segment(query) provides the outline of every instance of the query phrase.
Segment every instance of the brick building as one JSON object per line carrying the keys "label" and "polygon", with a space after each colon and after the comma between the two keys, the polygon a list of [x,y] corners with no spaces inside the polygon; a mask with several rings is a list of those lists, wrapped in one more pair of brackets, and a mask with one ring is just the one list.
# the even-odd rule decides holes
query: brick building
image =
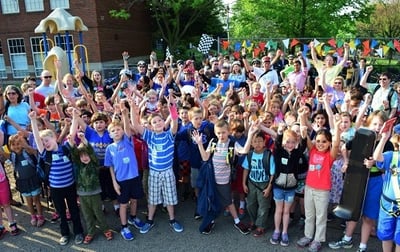
{"label": "brick building", "polygon": [[[19,81],[28,75],[34,75],[39,76],[42,70],[43,50],[43,44],[42,35],[34,32],[41,20],[45,18],[56,8],[62,8],[72,15],[81,18],[88,31],[83,32],[83,45],[87,46],[88,59],[90,70],[97,69],[105,70],[122,66],[121,52],[125,50],[129,51],[130,55],[135,57],[149,54],[151,47],[151,31],[149,14],[145,6],[136,6],[132,9],[131,18],[127,20],[117,20],[110,17],[109,10],[120,8],[115,1],[83,0],[0,0],[0,82],[6,84]],[[51,34],[47,31],[47,37],[65,49],[66,45],[65,34]],[[72,48],[79,43],[78,32],[72,31],[68,34],[71,40],[70,47]]]}

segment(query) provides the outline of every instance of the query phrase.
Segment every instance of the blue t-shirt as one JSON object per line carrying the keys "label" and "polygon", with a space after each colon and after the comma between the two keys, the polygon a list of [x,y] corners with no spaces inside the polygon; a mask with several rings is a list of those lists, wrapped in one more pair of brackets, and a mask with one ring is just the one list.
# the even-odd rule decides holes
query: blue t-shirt
{"label": "blue t-shirt", "polygon": [[[251,181],[256,182],[268,182],[269,180],[269,175],[274,175],[275,173],[275,164],[274,160],[273,155],[270,156],[270,160],[269,162],[270,166],[269,170],[270,174],[266,174],[265,170],[263,166],[263,153],[257,153],[253,152],[251,159],[251,169],[248,177]],[[247,155],[242,164],[242,165],[244,169],[248,170],[250,169],[249,167]]]}
{"label": "blue t-shirt", "polygon": [[[395,155],[399,152],[388,151],[383,153],[383,158],[385,159],[381,162],[376,162],[376,167],[385,170],[384,176],[383,183],[382,193],[387,197],[394,200],[397,198],[395,195],[393,188],[392,179],[391,166],[393,155],[394,153]],[[400,157],[399,157],[397,165],[394,169],[397,169],[397,173],[398,173],[395,179],[397,179],[400,186],[400,169],[397,167],[400,167]]]}
{"label": "blue t-shirt", "polygon": [[220,90],[221,95],[225,95],[226,91],[229,89],[230,85],[230,83],[234,83],[234,89],[239,88],[240,84],[240,82],[239,81],[230,79],[226,80],[225,81],[219,78],[211,78],[211,83],[209,87],[209,93],[213,92],[217,87],[219,83],[220,84],[221,82],[222,86],[221,91]]}
{"label": "blue t-shirt", "polygon": [[[72,162],[66,154],[65,156],[61,145],[59,145],[57,151],[52,151],[52,162],[49,174],[49,183],[50,187],[57,188],[64,188],[70,186],[75,182]],[[40,154],[43,159],[46,155],[46,150]],[[69,143],[63,144],[69,148]]]}
{"label": "blue t-shirt", "polygon": [[113,143],[113,139],[109,136],[109,133],[106,129],[101,137],[94,129],[89,126],[87,126],[85,132],[85,137],[88,141],[88,143],[92,146],[99,161],[99,163],[102,167],[104,164],[104,160],[106,149],[109,144]]}
{"label": "blue t-shirt", "polygon": [[[187,139],[182,139],[178,140],[176,137],[175,141],[175,144],[176,148],[178,161],[190,160],[190,156],[189,143]],[[185,125],[179,124],[178,127],[177,136],[180,134],[188,134],[188,127],[190,124]]]}
{"label": "blue t-shirt", "polygon": [[174,143],[175,139],[171,131],[165,131],[160,133],[156,133],[149,130],[145,128],[143,135],[143,139],[147,142],[148,146],[149,156],[149,169],[157,171],[164,171],[172,168],[174,155]]}
{"label": "blue t-shirt", "polygon": [[135,178],[139,175],[137,162],[134,150],[134,146],[130,138],[126,135],[124,135],[120,142],[116,143],[115,142],[111,144],[106,147],[105,159],[104,160],[104,165],[108,167],[113,167],[115,175],[116,181],[123,181]]}
{"label": "blue t-shirt", "polygon": [[[28,115],[30,111],[30,106],[26,102],[22,102],[14,106],[10,105],[8,108],[7,112],[7,116],[9,117],[16,123],[24,129],[26,129],[26,126],[30,124],[30,119]],[[8,123],[7,126],[7,133],[8,135],[12,135],[17,133],[17,130],[12,125]]]}

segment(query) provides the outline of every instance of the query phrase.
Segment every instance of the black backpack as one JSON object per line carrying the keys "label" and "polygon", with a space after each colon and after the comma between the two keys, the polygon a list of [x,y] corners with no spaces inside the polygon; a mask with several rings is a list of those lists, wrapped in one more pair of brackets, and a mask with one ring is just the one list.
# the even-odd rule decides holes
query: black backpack
{"label": "black backpack", "polygon": [[[263,153],[262,163],[266,174],[270,177],[270,163],[271,151],[267,149],[265,149]],[[252,156],[254,152],[254,150],[250,150],[248,154],[247,153],[247,158],[249,170],[249,174],[252,168],[251,163]]]}
{"label": "black backpack", "polygon": [[[231,173],[231,177],[230,175],[231,181],[237,180],[236,179],[237,168],[238,162],[238,157],[234,152],[235,145],[235,141],[231,139],[229,140],[228,149],[228,153],[227,160],[230,167]],[[212,159],[214,153],[215,145],[217,144],[217,140],[213,138],[210,142],[211,146],[210,155],[209,160]]]}

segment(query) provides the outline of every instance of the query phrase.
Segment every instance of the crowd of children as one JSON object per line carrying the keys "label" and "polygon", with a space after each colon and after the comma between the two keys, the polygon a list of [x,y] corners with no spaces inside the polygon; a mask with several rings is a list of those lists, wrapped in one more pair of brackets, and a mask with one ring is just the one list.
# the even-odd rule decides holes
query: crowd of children
{"label": "crowd of children", "polygon": [[[154,217],[158,204],[166,208],[171,229],[179,233],[184,231],[183,224],[176,219],[175,208],[179,201],[193,197],[197,203],[193,211],[195,219],[203,219],[198,231],[203,234],[210,234],[216,224],[216,218],[224,211],[233,218],[234,226],[242,235],[252,233],[254,237],[264,237],[268,229],[273,232],[268,242],[287,247],[290,243],[288,225],[295,214],[304,222],[304,237],[297,241],[298,247],[308,246],[308,251],[319,251],[326,240],[326,227],[331,211],[340,201],[352,140],[358,127],[367,127],[376,133],[379,141],[373,157],[366,157],[365,166],[371,169],[364,208],[361,241],[358,251],[366,251],[368,238],[378,222],[377,235],[383,242],[383,251],[391,251],[393,241],[400,247],[396,223],[400,214],[398,182],[398,155],[387,142],[391,134],[379,132],[390,114],[390,109],[370,111],[370,105],[375,99],[365,91],[365,82],[346,84],[342,77],[337,76],[346,64],[349,47],[345,45],[344,58],[334,66],[330,55],[322,64],[316,57],[314,47],[310,44],[312,58],[320,76],[314,80],[307,76],[309,60],[300,53],[293,56],[281,75],[273,67],[283,54],[279,49],[276,55],[264,55],[261,65],[248,63],[244,49],[240,60],[232,62],[227,57],[207,58],[198,71],[191,60],[173,63],[170,57],[162,63],[156,62],[152,52],[148,66],[139,61],[137,74],[128,69],[128,52],[123,52],[124,68],[120,74],[118,83],[110,86],[103,85],[100,73],[94,70],[91,79],[79,70],[79,64],[75,62],[76,76],[60,74],[61,62],[56,59],[57,79],[52,95],[46,96],[43,106],[35,98],[41,91],[24,82],[24,95],[16,100],[17,87],[7,88],[0,96],[0,111],[9,112],[13,106],[30,107],[26,115],[30,120],[29,126],[7,113],[2,117],[7,127],[0,134],[0,144],[6,143],[8,148],[0,152],[3,161],[0,167],[0,204],[6,213],[11,236],[20,233],[12,212],[9,180],[6,175],[6,164],[12,166],[17,190],[25,197],[32,225],[40,227],[46,224],[39,196],[48,189],[56,212],[60,217],[60,245],[68,244],[71,234],[67,220],[72,220],[75,244],[92,242],[99,228],[107,240],[113,240],[113,234],[104,217],[104,200],[111,200],[121,224],[120,235],[126,240],[134,240],[134,235],[128,224],[145,234],[155,226]],[[352,236],[357,222],[348,220],[344,237],[328,245],[333,249],[352,248]],[[139,199],[145,199],[149,207],[144,221],[136,212]],[[382,104],[383,108],[398,107],[396,91],[393,99]],[[274,227],[267,227],[267,221],[270,209],[274,210]],[[399,131],[398,126],[391,140],[398,151]],[[0,238],[7,232],[0,221]],[[87,227],[84,231],[81,221],[80,211]],[[384,73],[381,81],[386,81],[390,74]],[[43,71],[42,79],[48,78],[48,71]],[[251,223],[245,223],[243,218],[247,214]],[[386,92],[386,85],[382,84],[382,93]]]}

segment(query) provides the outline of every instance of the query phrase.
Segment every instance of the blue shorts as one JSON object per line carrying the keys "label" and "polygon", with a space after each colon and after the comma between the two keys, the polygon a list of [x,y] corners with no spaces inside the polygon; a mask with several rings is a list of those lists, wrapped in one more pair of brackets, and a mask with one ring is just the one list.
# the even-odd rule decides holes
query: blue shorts
{"label": "blue shorts", "polygon": [[282,202],[283,201],[286,203],[292,203],[294,200],[295,193],[296,189],[293,189],[287,190],[275,187],[273,189],[273,199],[278,202]]}
{"label": "blue shorts", "polygon": [[130,199],[141,199],[144,195],[142,183],[140,177],[140,176],[135,177],[135,178],[122,181],[117,181],[120,186],[120,192],[121,194],[117,196],[117,199],[120,204],[126,204],[128,203]]}
{"label": "blue shorts", "polygon": [[41,192],[41,188],[38,188],[28,193],[22,193],[20,194],[24,197],[34,197],[40,194]]}
{"label": "blue shorts", "polygon": [[382,192],[383,184],[383,180],[382,176],[374,176],[376,177],[371,177],[369,178],[367,187],[366,192],[363,209],[363,213],[362,215],[374,220],[378,220],[380,208],[380,199]]}
{"label": "blue shorts", "polygon": [[384,211],[381,206],[379,214],[379,218],[377,230],[377,235],[380,240],[384,241],[388,241],[392,240],[397,244],[395,245],[400,245],[400,218],[396,218],[390,215],[385,211]]}

